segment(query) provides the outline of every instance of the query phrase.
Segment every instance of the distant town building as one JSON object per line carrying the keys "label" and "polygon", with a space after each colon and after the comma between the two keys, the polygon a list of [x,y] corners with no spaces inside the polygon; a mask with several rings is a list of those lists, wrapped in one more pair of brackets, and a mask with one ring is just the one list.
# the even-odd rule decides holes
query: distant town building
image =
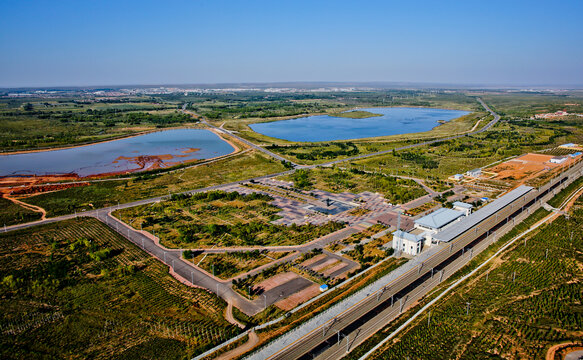
{"label": "distant town building", "polygon": [[463,179],[464,175],[462,174],[456,174],[452,176],[452,179],[456,181],[459,181]]}
{"label": "distant town building", "polygon": [[530,118],[533,119],[548,119],[553,118],[570,115],[568,112],[564,111],[557,111],[553,113],[551,113],[537,114]]}

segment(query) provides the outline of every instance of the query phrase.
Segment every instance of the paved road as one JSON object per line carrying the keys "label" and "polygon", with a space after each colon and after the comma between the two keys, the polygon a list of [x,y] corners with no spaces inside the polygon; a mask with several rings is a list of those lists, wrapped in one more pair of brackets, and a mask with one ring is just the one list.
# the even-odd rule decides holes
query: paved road
{"label": "paved road", "polygon": [[[289,162],[295,166],[299,165],[287,159],[286,159],[281,156],[251,142],[221,127],[217,127],[207,122],[207,120],[201,117],[201,122],[220,133],[233,137],[249,146],[270,156],[278,160],[283,161]],[[185,106],[183,106],[183,112],[190,115],[197,115],[185,109]]]}
{"label": "paved road", "polygon": [[[246,313],[255,313],[261,310],[260,299],[252,303],[244,299],[232,290],[227,283],[219,283],[215,280],[180,260],[181,250],[171,250],[163,249],[150,240],[150,248],[149,252],[169,265],[171,260],[175,260],[175,271],[187,280],[192,272],[195,276],[195,284],[216,292],[215,287],[219,285],[218,292],[224,298],[233,299],[233,304]],[[89,211],[78,214],[71,214],[23,224],[19,224],[6,227],[4,231],[12,231],[38,225],[46,224],[73,218],[79,215],[96,217],[114,228],[120,227],[120,233],[139,245],[143,242],[144,247],[148,239],[145,235],[130,229],[130,235],[127,234],[127,228],[122,224],[116,225],[117,220],[107,215],[112,211],[161,201],[168,196],[159,196],[151,198],[135,201],[119,205]],[[220,189],[220,187],[241,184],[252,180],[257,181],[293,173],[295,169],[257,177],[249,179],[182,192],[183,195]],[[248,145],[271,156],[275,159],[289,161],[228,131],[214,126],[203,120],[205,124],[222,133],[234,137]],[[307,168],[322,166],[327,166],[341,162],[364,158],[392,152],[394,150],[388,150],[374,153],[361,155],[341,160],[333,161],[323,164],[307,166]],[[472,134],[467,132],[466,134],[410,145],[395,149],[397,151],[425,145],[440,141],[457,138]],[[494,116],[494,120],[481,129],[473,133],[478,133],[484,131],[492,126],[499,120],[499,116],[489,109],[482,100],[478,99],[482,106]],[[319,243],[309,244],[303,249],[307,250],[324,245]],[[331,242],[337,239],[334,234],[329,240]],[[159,250],[153,252],[154,246]],[[164,261],[164,253],[166,253],[166,261]]]}

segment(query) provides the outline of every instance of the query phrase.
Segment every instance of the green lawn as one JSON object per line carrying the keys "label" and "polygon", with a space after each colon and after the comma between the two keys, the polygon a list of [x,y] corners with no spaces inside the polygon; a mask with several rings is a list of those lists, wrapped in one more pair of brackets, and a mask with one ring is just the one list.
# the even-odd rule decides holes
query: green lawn
{"label": "green lawn", "polygon": [[181,359],[201,352],[236,334],[240,330],[223,319],[224,301],[205,291],[185,286],[170,276],[166,267],[95,219],[81,218],[0,235],[0,328],[0,355],[3,359],[50,358],[142,359],[147,358]]}

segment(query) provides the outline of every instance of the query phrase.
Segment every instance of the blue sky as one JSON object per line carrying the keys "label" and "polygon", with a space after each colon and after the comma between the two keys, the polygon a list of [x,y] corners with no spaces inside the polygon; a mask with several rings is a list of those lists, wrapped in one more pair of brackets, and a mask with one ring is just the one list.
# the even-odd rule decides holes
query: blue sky
{"label": "blue sky", "polygon": [[141,84],[166,84],[299,81],[371,81],[511,85],[582,85],[583,80],[583,29],[580,23],[583,12],[583,1],[471,1],[339,1],[220,1],[193,0],[189,1],[100,1],[78,0],[43,1],[1,0],[0,5],[0,87]]}

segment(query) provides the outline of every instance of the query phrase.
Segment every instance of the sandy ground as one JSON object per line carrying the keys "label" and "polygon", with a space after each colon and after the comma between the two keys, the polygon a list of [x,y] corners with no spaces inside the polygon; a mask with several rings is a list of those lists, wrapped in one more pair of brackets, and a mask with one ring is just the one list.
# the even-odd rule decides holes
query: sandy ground
{"label": "sandy ground", "polygon": [[312,298],[320,293],[319,286],[318,284],[314,284],[286,298],[275,303],[276,306],[285,311],[288,311],[294,308],[300,304]]}
{"label": "sandy ground", "polygon": [[488,172],[497,173],[493,178],[499,180],[525,180],[535,178],[545,171],[552,170],[560,166],[563,166],[573,161],[569,160],[562,164],[556,164],[549,162],[554,156],[539,154],[534,154],[530,153],[502,163],[484,171]]}
{"label": "sandy ground", "polygon": [[293,272],[287,272],[281,273],[276,275],[261,282],[254,287],[259,288],[263,288],[265,292],[274,288],[278,286],[300,277],[299,275]]}

